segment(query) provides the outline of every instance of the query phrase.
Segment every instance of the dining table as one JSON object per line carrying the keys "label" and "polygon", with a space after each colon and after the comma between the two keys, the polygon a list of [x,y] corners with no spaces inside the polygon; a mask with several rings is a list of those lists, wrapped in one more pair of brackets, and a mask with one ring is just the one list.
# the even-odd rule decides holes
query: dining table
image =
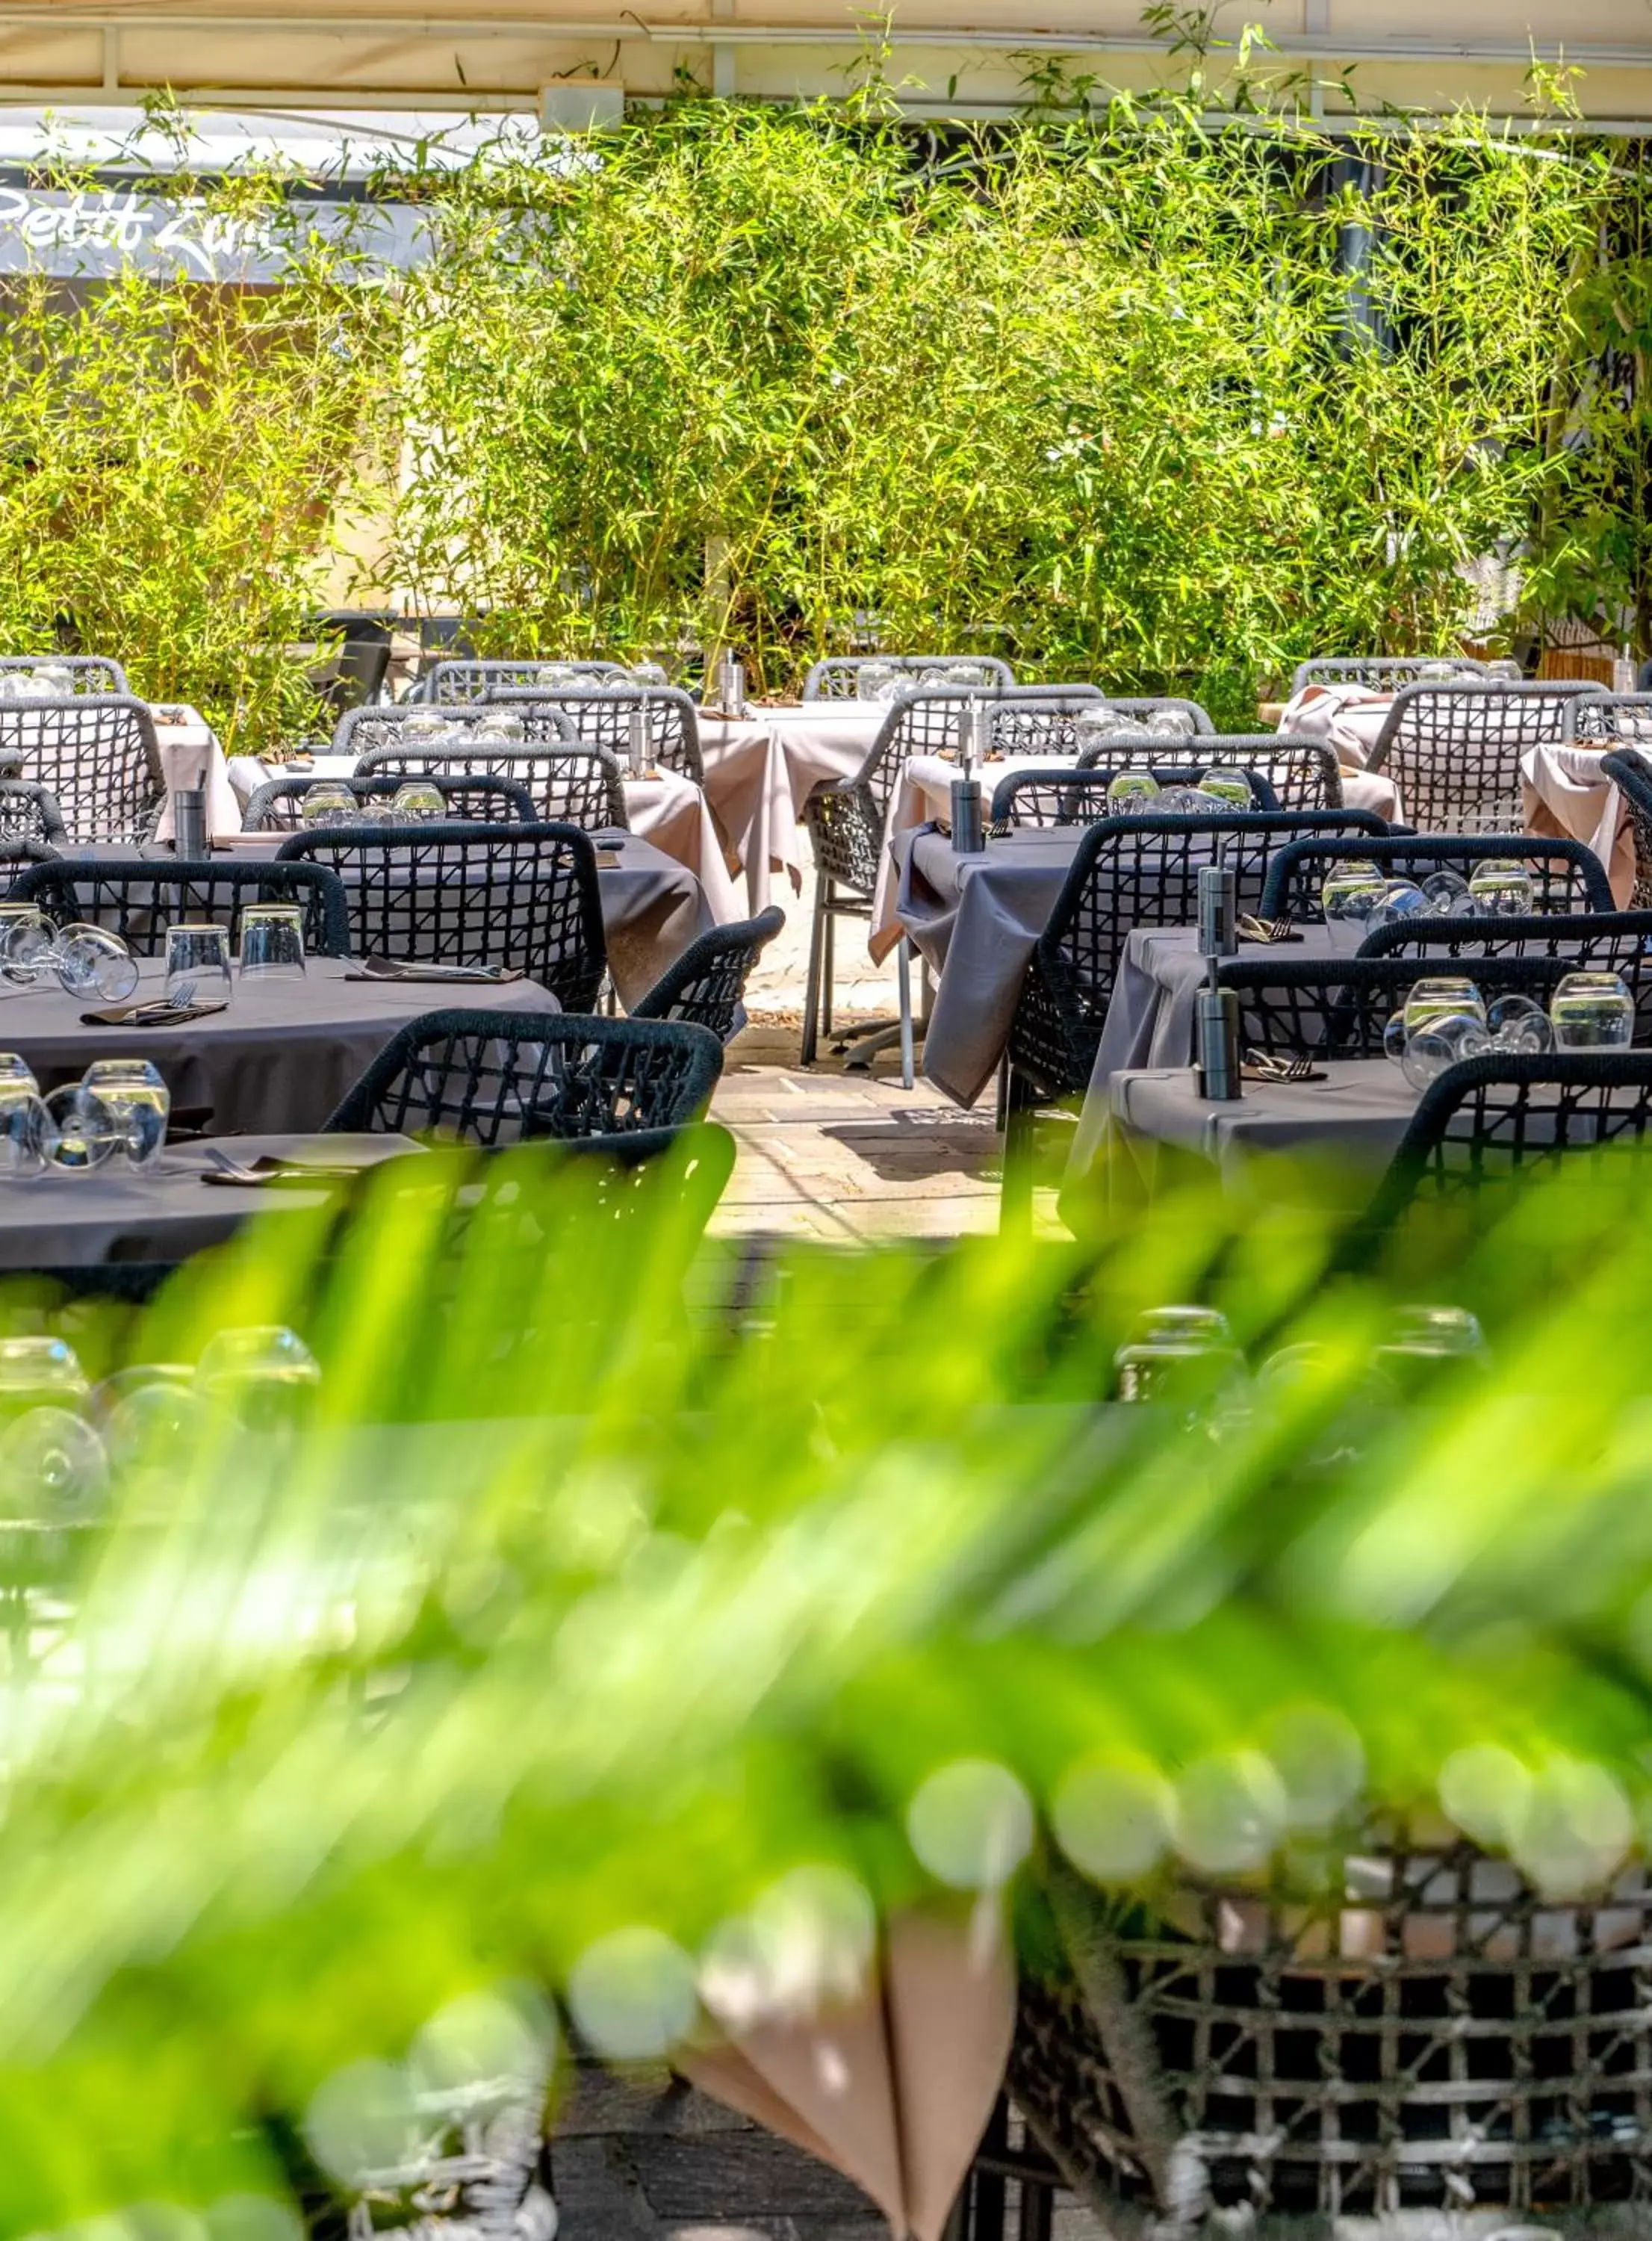
{"label": "dining table", "polygon": [[[235,1136],[224,1145],[204,1141],[171,1142],[153,1162],[138,1170],[120,1153],[93,1170],[68,1173],[54,1171],[0,1187],[0,1269],[40,1271],[137,1262],[174,1265],[227,1241],[254,1216],[311,1213],[324,1207],[340,1185],[342,1170],[351,1177],[403,1155],[418,1156],[422,1147],[405,1134],[266,1133]],[[287,1170],[278,1181],[240,1182],[231,1179],[219,1163],[220,1148],[249,1170],[265,1159]],[[313,1183],[305,1178],[304,1169],[317,1170]]]}
{"label": "dining table", "polygon": [[769,904],[776,875],[783,877],[792,897],[801,893],[806,854],[799,833],[804,804],[817,786],[853,779],[891,712],[887,704],[846,699],[754,706],[742,718],[703,712],[698,719],[706,793],[732,857],[744,870],[747,906],[753,915]]}
{"label": "dining table", "polygon": [[[44,1092],[77,1081],[94,1060],[144,1057],[154,1062],[170,1091],[173,1109],[198,1109],[206,1134],[224,1135],[250,1131],[309,1132],[319,1129],[398,1028],[424,1013],[455,1007],[505,1012],[558,1010],[556,998],[532,980],[480,984],[368,979],[352,960],[311,957],[301,979],[235,973],[228,1007],[204,1016],[142,1025],[89,1023],[87,1013],[104,1007],[66,993],[52,977],[30,987],[0,988],[0,1047],[23,1058]],[[130,1005],[157,999],[164,993],[165,962],[153,957],[138,960],[139,980]]]}
{"label": "dining table", "polygon": [[1621,909],[1630,908],[1636,880],[1635,838],[1625,797],[1602,767],[1603,757],[1622,740],[1595,744],[1581,741],[1538,743],[1524,750],[1520,759],[1525,829],[1537,836],[1577,839],[1591,848],[1605,866],[1615,904]]}

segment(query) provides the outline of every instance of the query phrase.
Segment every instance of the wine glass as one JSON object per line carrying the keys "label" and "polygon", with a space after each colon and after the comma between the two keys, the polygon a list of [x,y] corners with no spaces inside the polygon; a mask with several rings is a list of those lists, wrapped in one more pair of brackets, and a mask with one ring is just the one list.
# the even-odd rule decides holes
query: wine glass
{"label": "wine glass", "polygon": [[465,728],[463,720],[442,712],[435,707],[418,706],[410,709],[400,723],[398,739],[403,746],[425,748],[445,746],[457,733]]}
{"label": "wine glass", "polygon": [[1515,991],[1494,1000],[1487,1008],[1487,1026],[1492,1047],[1522,1055],[1541,1055],[1552,1049],[1554,1038],[1551,1022],[1540,1003]]}
{"label": "wine glass", "polygon": [[1407,880],[1392,880],[1386,882],[1367,913],[1366,922],[1371,929],[1429,915],[1428,902],[1421,887]]}
{"label": "wine glass", "polygon": [[1485,1005],[1475,985],[1466,979],[1441,977],[1414,983],[1403,1009],[1389,1020],[1384,1038],[1385,1054],[1398,1060],[1408,1083],[1421,1090],[1450,1066],[1489,1048]]}
{"label": "wine glass", "polygon": [[298,1335],[284,1325],[231,1327],[218,1331],[204,1349],[196,1369],[195,1387],[205,1401],[231,1407],[251,1429],[271,1429],[291,1422],[310,1406],[321,1382],[321,1371],[312,1354]]}
{"label": "wine glass", "polygon": [[241,917],[239,967],[241,979],[296,980],[304,977],[306,967],[303,909],[296,904],[263,903],[245,906]]}
{"label": "wine glass", "polygon": [[[50,1093],[43,1101],[52,1127],[47,1154],[49,1166],[56,1172],[71,1175],[88,1174],[102,1167],[130,1142],[126,1124],[102,1098],[82,1082],[65,1086]],[[162,1115],[161,1133],[164,1142],[165,1115]]]}
{"label": "wine glass", "polygon": [[1476,913],[1484,915],[1523,915],[1531,913],[1535,886],[1530,873],[1522,864],[1504,860],[1488,860],[1475,866],[1468,877],[1468,893]]}
{"label": "wine glass", "polygon": [[1249,812],[1254,805],[1250,783],[1241,771],[1210,768],[1202,774],[1196,791],[1222,809]]}
{"label": "wine glass", "polygon": [[215,924],[187,923],[168,927],[165,950],[165,992],[168,1000],[181,1008],[198,1002],[229,1002],[233,993],[228,929]]}
{"label": "wine glass", "polygon": [[99,1060],[87,1067],[80,1086],[84,1094],[111,1114],[120,1132],[120,1147],[134,1168],[144,1169],[154,1165],[164,1149],[170,1111],[170,1093],[159,1071],[151,1062],[139,1058]]}
{"label": "wine glass", "polygon": [[1116,813],[1126,814],[1157,808],[1160,790],[1157,780],[1149,770],[1140,766],[1127,766],[1114,774],[1107,786],[1107,799],[1109,810]]}
{"label": "wine glass", "polygon": [[45,1171],[55,1147],[56,1130],[31,1077],[27,1083],[17,1080],[0,1081],[0,1181],[23,1182],[35,1181]]}
{"label": "wine glass", "polygon": [[137,987],[140,975],[137,962],[120,937],[96,925],[72,923],[59,930],[54,951],[48,960],[67,992],[81,999],[110,1004],[123,1001]]}
{"label": "wine glass", "polygon": [[392,822],[425,822],[443,820],[447,813],[446,803],[441,791],[430,779],[408,780],[398,787],[390,803],[389,816]]}
{"label": "wine glass", "polygon": [[56,930],[40,910],[30,905],[0,904],[0,974],[17,984],[32,983],[48,969],[50,958],[56,943]]}
{"label": "wine glass", "polygon": [[487,706],[478,716],[472,727],[472,736],[478,740],[501,743],[520,743],[525,739],[523,719],[512,709],[498,706]]}
{"label": "wine glass", "polygon": [[1326,921],[1365,920],[1388,884],[1374,864],[1366,860],[1349,860],[1334,863],[1321,886],[1321,903]]}
{"label": "wine glass", "polygon": [[1156,708],[1148,712],[1147,730],[1155,737],[1190,739],[1196,734],[1195,719],[1187,711],[1170,708]]}
{"label": "wine glass", "polygon": [[1455,872],[1444,868],[1429,875],[1421,881],[1421,890],[1433,916],[1463,916],[1474,914],[1475,906],[1468,882]]}
{"label": "wine glass", "polygon": [[899,691],[903,681],[903,672],[888,662],[868,661],[861,664],[855,672],[855,696],[862,701],[880,702],[889,699],[893,691]]}
{"label": "wine glass", "polygon": [[1635,1004],[1630,990],[1620,976],[1609,972],[1586,971],[1566,975],[1556,986],[1550,999],[1549,1015],[1556,1049],[1563,1051],[1629,1048],[1634,1040]]}
{"label": "wine glass", "polygon": [[324,779],[313,782],[305,790],[300,803],[300,819],[305,828],[317,829],[352,825],[363,820],[359,800],[351,788],[342,781]]}
{"label": "wine glass", "polygon": [[669,676],[661,664],[652,660],[645,660],[633,665],[630,672],[632,683],[651,689],[669,687]]}
{"label": "wine glass", "polygon": [[1198,1306],[1176,1306],[1150,1309],[1136,1317],[1130,1337],[1114,1355],[1120,1400],[1130,1402],[1149,1402],[1171,1397],[1176,1388],[1234,1369],[1241,1361],[1227,1319],[1219,1311]]}

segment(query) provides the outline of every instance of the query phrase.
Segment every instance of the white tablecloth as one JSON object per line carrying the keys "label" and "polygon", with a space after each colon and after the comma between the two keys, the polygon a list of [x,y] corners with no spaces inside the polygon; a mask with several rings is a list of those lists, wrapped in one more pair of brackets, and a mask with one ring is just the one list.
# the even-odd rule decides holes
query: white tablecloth
{"label": "white tablecloth", "polygon": [[1541,744],[1527,749],[1521,756],[1525,826],[1534,834],[1579,839],[1594,850],[1605,867],[1617,907],[1628,908],[1635,885],[1635,869],[1633,833],[1622,793],[1600,767],[1608,748],[1562,744]]}
{"label": "white tablecloth", "polygon": [[699,725],[706,794],[732,856],[746,873],[747,906],[753,914],[769,903],[772,873],[785,872],[793,895],[801,892],[803,857],[798,826],[802,806],[817,784],[849,779],[858,772],[886,715],[887,707],[851,701],[772,707],[741,721],[702,715]]}
{"label": "white tablecloth", "polygon": [[204,788],[206,793],[205,819],[208,840],[241,830],[241,806],[231,782],[229,766],[218,739],[203,717],[193,707],[155,704],[151,708],[167,795],[156,836],[164,840],[173,838],[171,794],[178,789]]}
{"label": "white tablecloth", "polygon": [[1308,685],[1285,706],[1277,728],[1281,737],[1322,741],[1334,748],[1342,772],[1344,800],[1347,806],[1368,809],[1390,821],[1399,821],[1403,814],[1394,782],[1384,775],[1367,773],[1365,768],[1391,707],[1394,696],[1352,685]]}

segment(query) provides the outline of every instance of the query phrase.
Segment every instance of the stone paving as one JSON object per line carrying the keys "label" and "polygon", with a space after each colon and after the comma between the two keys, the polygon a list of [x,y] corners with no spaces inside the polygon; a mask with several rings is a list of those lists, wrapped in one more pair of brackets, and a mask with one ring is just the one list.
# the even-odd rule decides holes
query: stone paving
{"label": "stone paving", "polygon": [[[878,1053],[870,1074],[846,1071],[849,1057],[826,1047],[813,1070],[798,1066],[812,897],[806,888],[801,899],[785,899],[788,926],[763,957],[747,987],[751,1024],[732,1047],[711,1111],[734,1133],[739,1148],[735,1173],[712,1228],[714,1234],[820,1239],[846,1244],[880,1237],[943,1238],[996,1230],[1001,1153],[990,1090],[969,1113],[953,1107],[920,1073],[912,1092],[900,1086],[898,1050]],[[836,1006],[846,1023],[897,1013],[894,973],[873,965],[857,926],[839,926]],[[1039,1194],[1038,1226],[1058,1233],[1052,1192]]]}

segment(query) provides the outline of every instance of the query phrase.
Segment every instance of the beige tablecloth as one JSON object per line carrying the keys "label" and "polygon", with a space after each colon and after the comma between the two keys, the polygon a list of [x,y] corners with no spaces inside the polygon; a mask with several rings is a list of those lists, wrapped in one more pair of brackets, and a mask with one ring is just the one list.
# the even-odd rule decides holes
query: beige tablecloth
{"label": "beige tablecloth", "polygon": [[229,766],[218,739],[204,718],[192,707],[155,705],[151,708],[167,795],[156,835],[168,840],[174,835],[171,795],[178,789],[204,788],[206,794],[205,816],[209,840],[241,830],[241,804],[231,784]]}
{"label": "beige tablecloth", "polygon": [[1334,748],[1342,772],[1344,800],[1347,806],[1368,809],[1390,821],[1400,821],[1402,813],[1396,787],[1387,776],[1365,771],[1395,697],[1351,685],[1308,685],[1285,706],[1277,727],[1281,737],[1321,740]]}
{"label": "beige tablecloth", "polygon": [[1622,793],[1601,769],[1602,757],[1610,748],[1562,744],[1541,744],[1525,750],[1521,759],[1525,826],[1535,835],[1579,839],[1594,850],[1606,868],[1615,902],[1619,908],[1628,908],[1635,885],[1635,869],[1633,833]]}
{"label": "beige tablecloth", "polygon": [[700,741],[706,794],[733,859],[745,871],[747,906],[753,914],[771,900],[772,873],[786,873],[793,896],[801,892],[803,856],[799,826],[802,806],[817,784],[852,778],[859,768],[889,711],[883,706],[848,702],[766,708],[745,721],[701,716]]}

